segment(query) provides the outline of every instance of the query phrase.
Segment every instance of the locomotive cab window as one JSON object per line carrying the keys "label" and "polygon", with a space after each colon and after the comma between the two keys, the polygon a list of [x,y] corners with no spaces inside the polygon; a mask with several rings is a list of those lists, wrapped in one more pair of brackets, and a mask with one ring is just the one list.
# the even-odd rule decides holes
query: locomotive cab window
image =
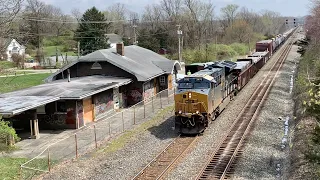
{"label": "locomotive cab window", "polygon": [[178,88],[181,89],[192,89],[193,88],[193,84],[191,83],[179,83]]}
{"label": "locomotive cab window", "polygon": [[197,89],[205,89],[210,88],[210,87],[209,83],[203,82],[197,82],[195,83],[194,84],[194,88]]}

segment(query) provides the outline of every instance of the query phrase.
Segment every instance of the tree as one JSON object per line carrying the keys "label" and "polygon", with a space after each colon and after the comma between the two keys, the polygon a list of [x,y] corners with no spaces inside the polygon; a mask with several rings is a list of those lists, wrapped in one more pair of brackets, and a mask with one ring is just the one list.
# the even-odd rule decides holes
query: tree
{"label": "tree", "polygon": [[222,17],[222,21],[221,22],[223,26],[224,30],[225,29],[230,26],[232,27],[234,21],[237,14],[236,10],[237,11],[239,7],[239,6],[235,4],[230,4],[225,7],[221,8]]}
{"label": "tree", "polygon": [[[13,34],[10,34],[10,31],[11,25],[14,19],[21,9],[22,0],[0,0],[0,15],[2,16],[0,19],[0,37],[9,37],[10,35],[12,36]],[[1,53],[6,47],[2,46],[5,44],[1,43],[0,44],[0,49]]]}
{"label": "tree", "polygon": [[108,39],[105,35],[108,30],[109,26],[110,28],[111,23],[107,23],[103,13],[96,9],[96,7],[91,7],[93,8],[89,9],[85,12],[80,20],[79,25],[75,33],[75,40],[80,42],[80,51],[81,55],[85,55],[94,51],[101,49],[109,48],[110,46],[107,42]]}
{"label": "tree", "polygon": [[226,38],[228,43],[238,42],[241,43],[248,43],[250,37],[253,33],[252,29],[248,23],[242,20],[238,20],[234,22],[233,27],[228,27],[226,31]]}

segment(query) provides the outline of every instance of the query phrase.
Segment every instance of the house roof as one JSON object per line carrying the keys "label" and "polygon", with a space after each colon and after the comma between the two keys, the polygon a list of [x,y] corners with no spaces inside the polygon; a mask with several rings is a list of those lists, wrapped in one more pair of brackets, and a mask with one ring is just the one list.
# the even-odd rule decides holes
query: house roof
{"label": "house roof", "polygon": [[7,96],[5,97],[0,97],[0,114],[5,115],[13,115],[26,111],[46,104],[52,102],[59,100],[59,97],[49,96]]}
{"label": "house roof", "polygon": [[122,37],[116,34],[112,34],[114,33],[110,34],[106,34],[107,37],[109,42],[112,43],[118,43],[123,42]]}
{"label": "house roof", "polygon": [[0,97],[29,96],[42,96],[47,97],[45,96],[57,97],[60,99],[82,99],[104,91],[130,83],[133,80],[126,78],[113,77],[103,76],[85,76],[87,77],[71,78],[70,82],[66,79],[58,80],[53,82],[40,85],[21,90],[3,94],[0,95]]}
{"label": "house roof", "polygon": [[46,79],[47,83],[53,80],[55,76],[65,70],[79,62],[96,62],[105,61],[110,63],[117,67],[118,67],[129,73],[134,75],[138,81],[147,81],[152,79],[155,77],[165,74],[171,74],[176,66],[177,71],[182,69],[178,61],[173,61],[166,58],[152,51],[135,45],[129,46],[124,46],[124,56],[117,54],[115,48],[105,49],[99,50],[82,57],[77,61],[65,67],[51,76]]}

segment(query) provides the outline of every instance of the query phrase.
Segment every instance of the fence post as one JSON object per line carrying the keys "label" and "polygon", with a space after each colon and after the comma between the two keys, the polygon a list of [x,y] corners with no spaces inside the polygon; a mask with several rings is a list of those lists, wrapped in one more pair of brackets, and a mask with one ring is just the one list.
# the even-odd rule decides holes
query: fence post
{"label": "fence post", "polygon": [[50,173],[51,169],[50,156],[50,148],[48,146],[48,170]]}
{"label": "fence post", "polygon": [[22,174],[22,165],[20,165],[19,174],[19,180],[21,180],[23,175]]}
{"label": "fence post", "polygon": [[76,154],[76,158],[78,158],[78,149],[77,138],[77,134],[75,134],[75,142]]}
{"label": "fence post", "polygon": [[154,106],[153,95],[152,98],[152,110],[154,113]]}
{"label": "fence post", "polygon": [[124,115],[122,110],[122,118],[123,128],[123,132],[125,130],[124,119]]}
{"label": "fence post", "polygon": [[168,106],[170,104],[169,99],[169,88],[167,91],[167,96]]}
{"label": "fence post", "polygon": [[133,108],[134,114],[134,126],[136,123],[135,110],[135,105]]}
{"label": "fence post", "polygon": [[161,95],[162,93],[161,91],[160,94],[160,107],[162,110],[162,100],[161,96],[163,95]]}
{"label": "fence post", "polygon": [[98,145],[97,144],[96,131],[96,127],[97,126],[93,125],[94,129],[94,133],[95,141],[95,146],[97,150]]}
{"label": "fence post", "polygon": [[144,104],[144,120],[146,118],[145,115],[145,101]]}

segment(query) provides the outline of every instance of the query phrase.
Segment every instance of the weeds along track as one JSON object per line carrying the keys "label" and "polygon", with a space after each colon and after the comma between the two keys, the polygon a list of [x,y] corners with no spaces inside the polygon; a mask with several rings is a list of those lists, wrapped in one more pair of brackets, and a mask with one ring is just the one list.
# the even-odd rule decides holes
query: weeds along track
{"label": "weeds along track", "polygon": [[277,60],[272,67],[255,91],[238,116],[236,120],[233,124],[229,132],[220,145],[214,152],[209,159],[209,160],[203,168],[197,178],[201,180],[204,179],[229,179],[232,175],[237,159],[241,156],[247,138],[252,130],[253,125],[267,97],[280,70],[290,51],[293,44],[293,41],[290,37],[287,44],[280,50],[279,55]]}
{"label": "weeds along track", "polygon": [[198,136],[191,137],[183,136],[179,135],[181,136],[178,137],[173,141],[155,158],[136,175],[133,179],[134,180],[140,180],[144,179],[148,180],[148,179],[152,180],[161,179],[163,176],[178,159],[195,143],[198,138]]}

